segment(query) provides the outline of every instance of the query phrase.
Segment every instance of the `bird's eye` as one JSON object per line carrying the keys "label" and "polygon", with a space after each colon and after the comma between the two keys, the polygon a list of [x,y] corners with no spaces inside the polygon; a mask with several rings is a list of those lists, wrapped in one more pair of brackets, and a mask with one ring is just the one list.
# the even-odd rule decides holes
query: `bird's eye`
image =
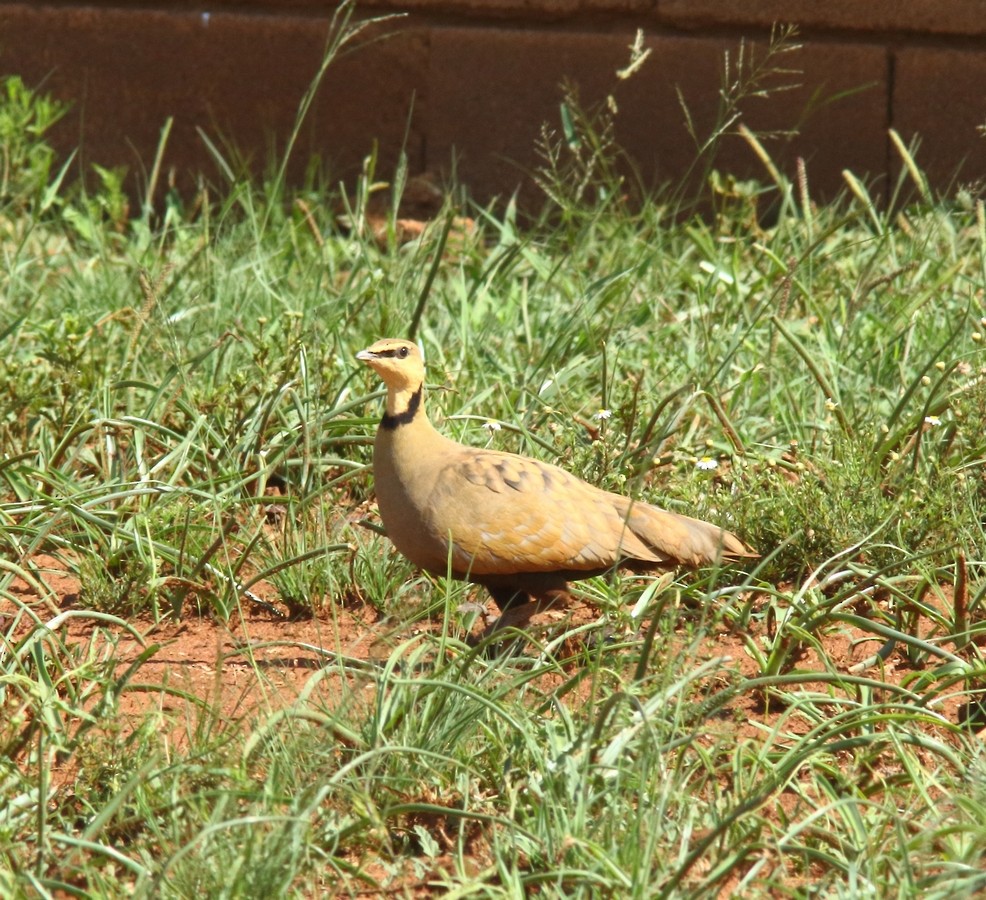
{"label": "bird's eye", "polygon": [[399,358],[403,359],[407,358],[409,351],[407,347],[401,347],[398,352]]}

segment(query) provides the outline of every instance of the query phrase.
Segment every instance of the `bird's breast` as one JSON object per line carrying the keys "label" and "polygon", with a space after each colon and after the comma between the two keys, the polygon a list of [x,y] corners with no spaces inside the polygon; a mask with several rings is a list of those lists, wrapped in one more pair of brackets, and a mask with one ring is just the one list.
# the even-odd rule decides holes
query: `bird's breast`
{"label": "bird's breast", "polygon": [[395,448],[391,439],[379,440],[379,434],[374,453],[374,482],[380,516],[389,538],[398,550],[416,565],[439,574],[446,571],[448,556],[448,536],[440,537],[440,523],[435,522],[434,498],[442,467],[429,464],[429,458],[411,449],[402,453],[400,447]]}

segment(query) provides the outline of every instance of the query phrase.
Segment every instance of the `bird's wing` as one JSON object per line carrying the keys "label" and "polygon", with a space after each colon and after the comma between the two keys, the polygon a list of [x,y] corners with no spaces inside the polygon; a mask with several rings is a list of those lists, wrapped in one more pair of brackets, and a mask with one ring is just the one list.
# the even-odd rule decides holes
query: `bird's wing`
{"label": "bird's wing", "polygon": [[471,450],[448,459],[438,477],[428,511],[429,531],[450,541],[454,565],[460,571],[474,575],[561,571],[590,571],[608,568],[624,557],[656,562],[663,559],[645,546],[628,527],[609,494],[591,486],[555,466],[511,454]]}
{"label": "bird's wing", "polygon": [[697,567],[719,560],[736,560],[744,558],[755,558],[759,555],[746,546],[733,534],[711,523],[661,509],[649,504],[614,495],[612,499],[619,514],[642,543],[653,553],[672,563]]}

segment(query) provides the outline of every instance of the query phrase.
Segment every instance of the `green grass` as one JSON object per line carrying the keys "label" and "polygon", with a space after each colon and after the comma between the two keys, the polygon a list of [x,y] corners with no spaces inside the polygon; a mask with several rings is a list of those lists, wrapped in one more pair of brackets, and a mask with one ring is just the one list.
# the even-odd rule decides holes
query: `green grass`
{"label": "green grass", "polygon": [[[546,147],[544,216],[524,221],[511,205],[474,209],[475,233],[445,241],[445,214],[419,239],[403,246],[339,228],[336,199],[317,185],[290,193],[278,175],[125,211],[118,173],[104,171],[89,192],[70,185],[43,142],[57,110],[7,84],[8,115],[36,115],[35,131],[0,130],[13,176],[0,193],[0,602],[0,895],[303,896],[433,882],[460,896],[704,896],[727,885],[743,896],[965,896],[986,887],[986,769],[981,740],[986,588],[986,214],[973,192],[933,196],[907,147],[892,212],[873,201],[863,180],[848,174],[845,196],[820,206],[806,181],[743,185],[702,219],[669,193],[628,203],[605,127],[577,109],[565,121],[584,141]],[[380,409],[380,387],[352,356],[380,336],[406,336],[414,320],[429,363],[430,412],[449,436],[560,462],[588,480],[725,524],[763,552],[746,570],[595,580],[578,587],[600,616],[577,632],[540,634],[521,652],[492,657],[465,644],[467,587],[421,577],[375,532],[356,524],[371,493],[370,444]],[[328,637],[345,601],[386,616],[390,651],[375,662],[329,653],[297,701],[283,705],[272,688],[256,720],[240,721],[172,683],[172,702],[132,723],[119,712],[125,694],[150,690],[156,637],[127,669],[114,664],[129,622],[204,615],[235,620],[257,592],[281,610],[318,615]],[[78,579],[80,603],[63,611],[47,558]],[[376,175],[371,160],[350,208],[357,223]],[[66,640],[74,619],[93,622],[88,640]],[[774,210],[758,224],[753,199]],[[847,665],[845,640],[861,641],[852,661]]]}

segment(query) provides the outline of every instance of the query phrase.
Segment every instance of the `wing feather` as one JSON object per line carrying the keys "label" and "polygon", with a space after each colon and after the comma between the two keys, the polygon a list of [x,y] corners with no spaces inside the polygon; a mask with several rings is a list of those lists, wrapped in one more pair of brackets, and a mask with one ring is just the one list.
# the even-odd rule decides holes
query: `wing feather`
{"label": "wing feather", "polygon": [[510,454],[474,450],[446,462],[429,505],[431,530],[451,541],[454,565],[461,571],[476,575],[569,570],[588,571],[609,568],[625,556],[653,562],[660,559],[635,536],[608,494],[551,465]]}

